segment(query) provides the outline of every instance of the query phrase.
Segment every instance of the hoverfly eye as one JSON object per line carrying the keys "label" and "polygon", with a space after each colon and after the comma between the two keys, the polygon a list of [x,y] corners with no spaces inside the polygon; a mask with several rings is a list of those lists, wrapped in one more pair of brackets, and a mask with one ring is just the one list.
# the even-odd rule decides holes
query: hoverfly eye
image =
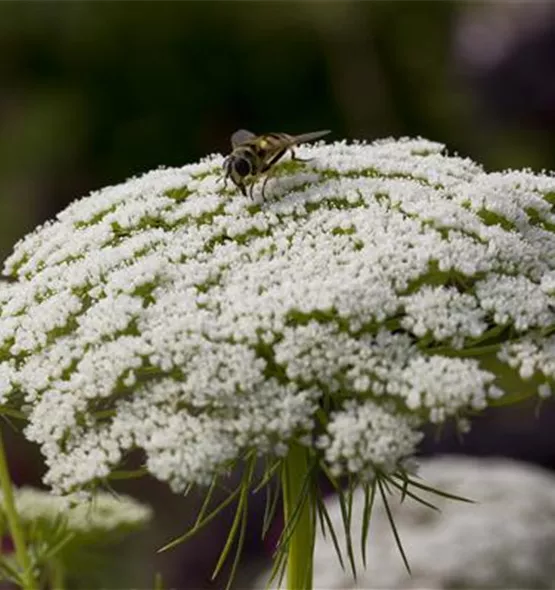
{"label": "hoverfly eye", "polygon": [[243,158],[239,158],[234,161],[233,166],[235,171],[239,176],[244,177],[249,175],[251,171],[251,166],[249,161]]}

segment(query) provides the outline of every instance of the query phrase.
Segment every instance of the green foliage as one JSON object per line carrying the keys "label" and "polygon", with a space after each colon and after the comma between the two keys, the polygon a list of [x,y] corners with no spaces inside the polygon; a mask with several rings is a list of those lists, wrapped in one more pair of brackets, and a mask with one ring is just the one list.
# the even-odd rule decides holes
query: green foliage
{"label": "green foliage", "polygon": [[[148,511],[127,499],[107,498],[106,493],[96,497],[87,505],[67,506],[62,499],[52,496],[48,492],[25,488],[15,490],[15,497],[23,534],[28,550],[33,570],[42,587],[62,588],[68,583],[77,583],[79,587],[104,587],[108,584],[125,584],[123,559],[126,553],[125,538],[143,528],[148,518]],[[0,559],[0,574],[3,578],[21,584],[14,553],[3,553]],[[11,535],[5,510],[0,502],[0,536],[7,537]],[[140,511],[133,514],[133,510]]]}

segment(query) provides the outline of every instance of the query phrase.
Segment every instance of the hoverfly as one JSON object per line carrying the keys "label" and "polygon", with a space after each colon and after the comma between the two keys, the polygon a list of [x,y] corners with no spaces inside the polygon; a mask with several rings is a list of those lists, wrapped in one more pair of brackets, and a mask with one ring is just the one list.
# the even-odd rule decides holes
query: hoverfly
{"label": "hoverfly", "polygon": [[[223,166],[225,172],[224,179],[227,183],[227,177],[238,187],[243,195],[247,196],[246,183],[250,184],[249,196],[253,199],[253,188],[258,178],[268,171],[290,150],[292,159],[298,161],[309,161],[296,158],[293,148],[300,143],[318,139],[328,134],[329,130],[318,131],[297,135],[291,135],[284,133],[270,133],[258,136],[248,130],[240,129],[231,136],[232,152],[224,161]],[[270,176],[268,173],[262,185],[262,196],[264,199],[264,188]]]}

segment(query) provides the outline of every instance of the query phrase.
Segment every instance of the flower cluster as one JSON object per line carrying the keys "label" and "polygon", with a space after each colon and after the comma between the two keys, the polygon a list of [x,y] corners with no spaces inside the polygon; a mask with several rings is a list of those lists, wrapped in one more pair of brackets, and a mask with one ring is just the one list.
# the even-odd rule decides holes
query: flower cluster
{"label": "flower cluster", "polygon": [[421,423],[463,417],[467,409],[482,409],[511,382],[523,390],[548,395],[555,377],[555,347],[550,333],[555,325],[555,178],[524,171],[488,174],[470,160],[444,155],[442,145],[419,139],[303,147],[300,151],[311,163],[283,162],[266,188],[267,201],[248,199],[222,185],[221,155],[178,169],[160,169],[76,201],[56,217],[20,241],[5,264],[5,272],[18,280],[0,287],[0,404],[24,410],[28,416],[27,437],[41,444],[48,468],[45,481],[61,492],[78,489],[107,477],[136,448],[143,450],[148,471],[180,491],[191,483],[206,484],[249,451],[283,457],[293,439],[312,446],[334,472],[361,472],[371,478],[373,469],[391,470],[415,450]]}
{"label": "flower cluster", "polygon": [[[140,529],[151,519],[152,511],[148,506],[142,504],[128,496],[120,496],[116,497],[108,493],[96,493],[94,498],[90,501],[74,501],[71,496],[61,497],[31,487],[23,487],[15,490],[15,503],[19,517],[26,526],[36,527],[43,523],[53,525],[63,516],[65,530],[75,534],[103,534],[105,541],[107,534]],[[0,494],[0,514],[3,510],[3,500]]]}

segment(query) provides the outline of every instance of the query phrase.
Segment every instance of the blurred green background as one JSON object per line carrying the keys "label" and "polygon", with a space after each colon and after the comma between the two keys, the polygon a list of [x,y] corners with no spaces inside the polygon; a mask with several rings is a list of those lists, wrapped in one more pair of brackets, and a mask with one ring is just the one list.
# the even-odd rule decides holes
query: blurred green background
{"label": "blurred green background", "polygon": [[[182,166],[213,152],[228,152],[230,135],[238,128],[296,133],[325,128],[333,129],[332,139],[374,139],[386,136],[421,136],[445,143],[449,150],[481,162],[487,170],[509,168],[555,169],[555,3],[463,2],[229,2],[4,2],[0,3],[0,253],[5,257],[17,239],[58,212],[75,198],[159,166]],[[182,588],[221,587],[221,582],[206,581],[231,513],[199,540],[162,558],[145,557],[171,535],[182,533],[190,519],[191,502],[171,496],[164,487],[151,481],[124,488],[162,508],[154,531],[142,541],[143,557],[135,561],[135,583],[161,568],[169,585]],[[549,464],[555,463],[547,409],[538,423],[531,407],[485,420],[466,448],[475,453],[502,452]],[[38,481],[41,470],[38,452],[14,439],[15,477],[22,481]],[[254,528],[247,546],[253,555],[264,551]],[[438,448],[428,441],[426,453]],[[449,436],[442,450],[450,450]]]}

